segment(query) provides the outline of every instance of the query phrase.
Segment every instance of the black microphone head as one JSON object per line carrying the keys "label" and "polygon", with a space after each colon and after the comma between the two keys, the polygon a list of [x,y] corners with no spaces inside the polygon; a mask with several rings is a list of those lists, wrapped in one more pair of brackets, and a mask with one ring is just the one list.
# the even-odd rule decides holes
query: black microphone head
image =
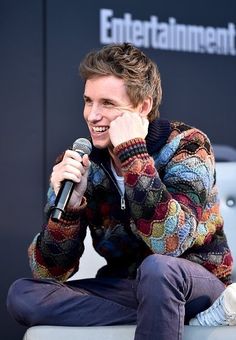
{"label": "black microphone head", "polygon": [[82,138],[78,138],[73,144],[73,150],[81,154],[82,155],[86,154],[89,155],[91,153],[92,149],[92,145],[88,139]]}

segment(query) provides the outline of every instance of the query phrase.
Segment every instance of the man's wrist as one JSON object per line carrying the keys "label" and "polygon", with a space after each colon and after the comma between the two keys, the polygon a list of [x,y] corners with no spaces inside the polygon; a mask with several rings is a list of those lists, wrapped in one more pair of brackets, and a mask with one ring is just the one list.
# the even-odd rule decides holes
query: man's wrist
{"label": "man's wrist", "polygon": [[65,225],[73,223],[73,224],[79,221],[80,215],[80,211],[84,209],[87,205],[87,201],[85,197],[83,196],[81,200],[80,205],[72,207],[70,207],[70,206],[66,208],[65,212],[63,212],[62,217],[60,223],[64,224]]}
{"label": "man's wrist", "polygon": [[142,158],[146,158],[149,157],[147,150],[146,142],[144,139],[140,138],[135,138],[120,144],[116,147],[114,148],[114,152],[119,158],[122,163],[126,162],[134,157]]}

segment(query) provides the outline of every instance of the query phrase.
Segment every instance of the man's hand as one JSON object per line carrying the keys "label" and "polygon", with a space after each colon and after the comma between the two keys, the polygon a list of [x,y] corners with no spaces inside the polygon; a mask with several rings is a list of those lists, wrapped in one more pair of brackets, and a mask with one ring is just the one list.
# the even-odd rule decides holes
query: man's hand
{"label": "man's hand", "polygon": [[79,207],[84,193],[87,187],[87,180],[90,164],[89,158],[87,154],[82,157],[75,151],[67,150],[64,155],[62,161],[53,167],[53,170],[51,176],[51,185],[55,193],[57,194],[61,186],[62,181],[67,180],[71,180],[76,184],[73,191],[69,202],[68,207],[76,208]]}
{"label": "man's hand", "polygon": [[146,136],[148,132],[148,127],[149,123],[148,119],[139,115],[139,113],[133,112],[125,112],[124,114],[118,117],[110,123],[110,125],[109,132],[111,141],[114,147],[122,143],[135,138],[141,138],[145,139]]}

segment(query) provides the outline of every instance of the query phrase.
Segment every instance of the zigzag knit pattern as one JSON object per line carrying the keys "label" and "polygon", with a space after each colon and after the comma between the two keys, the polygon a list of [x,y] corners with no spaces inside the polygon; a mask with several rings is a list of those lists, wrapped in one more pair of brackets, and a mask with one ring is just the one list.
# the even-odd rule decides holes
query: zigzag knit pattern
{"label": "zigzag knit pattern", "polygon": [[[79,211],[68,211],[61,223],[54,223],[49,219],[48,223],[34,240],[29,249],[30,262],[34,277],[51,277],[64,281],[78,269],[79,261],[84,249],[83,245],[87,224],[90,228],[95,248],[98,253],[106,258],[108,265],[99,271],[98,276],[114,276],[131,278],[135,277],[136,269],[147,255],[155,253],[185,258],[202,265],[226,283],[230,283],[230,276],[232,268],[232,257],[223,230],[223,221],[219,209],[219,201],[215,178],[215,163],[210,143],[206,135],[194,128],[189,127],[181,123],[173,122],[167,140],[163,141],[159,130],[152,126],[151,135],[151,142],[137,138],[116,147],[114,151],[121,160],[125,184],[126,198],[126,211],[120,211],[120,196],[105,167],[100,165],[103,160],[101,156],[99,162],[92,161],[86,194],[87,202]],[[53,195],[51,191],[49,201],[53,204]],[[163,135],[167,129],[165,125],[162,131]]]}

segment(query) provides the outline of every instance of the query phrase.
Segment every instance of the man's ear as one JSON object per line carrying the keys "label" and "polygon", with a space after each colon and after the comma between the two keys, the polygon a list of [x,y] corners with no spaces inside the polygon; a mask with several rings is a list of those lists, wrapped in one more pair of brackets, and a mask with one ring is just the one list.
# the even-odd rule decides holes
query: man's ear
{"label": "man's ear", "polygon": [[151,96],[149,96],[145,98],[143,102],[138,105],[138,110],[140,114],[141,117],[145,117],[146,118],[150,112],[152,108],[153,104],[153,100]]}

